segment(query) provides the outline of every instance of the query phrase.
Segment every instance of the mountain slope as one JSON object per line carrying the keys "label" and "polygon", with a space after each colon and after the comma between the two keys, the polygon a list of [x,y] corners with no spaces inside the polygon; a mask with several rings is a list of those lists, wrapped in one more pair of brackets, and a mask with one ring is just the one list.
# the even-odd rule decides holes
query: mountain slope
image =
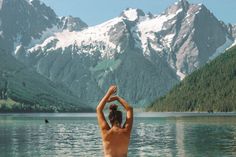
{"label": "mountain slope", "polygon": [[236,47],[233,47],[224,54],[218,57],[210,63],[209,63],[202,68],[194,72],[183,80],[180,84],[174,87],[168,94],[151,104],[148,108],[149,111],[206,111],[211,110],[223,112],[232,111],[236,111]]}
{"label": "mountain slope", "polygon": [[28,68],[15,59],[13,56],[2,51],[0,53],[0,99],[11,99],[15,101],[18,106],[8,106],[8,109],[4,105],[0,107],[0,112],[30,112],[34,111],[41,112],[66,112],[70,111],[77,112],[84,112],[90,110],[88,106],[83,105],[83,103],[79,102],[77,97],[73,95],[71,91],[59,84],[54,83],[35,72],[33,69]]}

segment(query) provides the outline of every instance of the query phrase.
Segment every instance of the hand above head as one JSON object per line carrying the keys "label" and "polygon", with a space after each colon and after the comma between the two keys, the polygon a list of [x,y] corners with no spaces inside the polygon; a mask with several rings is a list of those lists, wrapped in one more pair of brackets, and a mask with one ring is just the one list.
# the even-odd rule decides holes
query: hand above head
{"label": "hand above head", "polygon": [[117,86],[115,85],[111,85],[109,88],[107,93],[110,95],[111,95],[115,94],[117,90]]}
{"label": "hand above head", "polygon": [[106,101],[109,102],[110,102],[118,100],[120,98],[117,96],[113,96],[109,97],[110,98]]}

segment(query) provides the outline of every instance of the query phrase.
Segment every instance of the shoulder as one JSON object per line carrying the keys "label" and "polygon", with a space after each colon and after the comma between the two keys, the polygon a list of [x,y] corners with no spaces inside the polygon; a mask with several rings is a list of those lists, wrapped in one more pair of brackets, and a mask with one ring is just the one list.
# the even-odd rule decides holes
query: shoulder
{"label": "shoulder", "polygon": [[127,128],[123,128],[122,131],[126,134],[130,134],[131,133],[131,129],[130,129],[126,127]]}
{"label": "shoulder", "polygon": [[126,135],[129,136],[131,132],[129,129],[125,128],[121,128],[115,132],[122,135]]}

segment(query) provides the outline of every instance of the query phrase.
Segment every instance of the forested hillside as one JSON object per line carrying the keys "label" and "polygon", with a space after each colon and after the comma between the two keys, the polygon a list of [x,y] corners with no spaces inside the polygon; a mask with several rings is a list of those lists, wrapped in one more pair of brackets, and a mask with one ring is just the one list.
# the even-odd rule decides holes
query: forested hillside
{"label": "forested hillside", "polygon": [[236,111],[236,47],[233,47],[217,58],[211,62],[207,64],[184,79],[181,83],[176,86],[165,96],[158,99],[149,106],[147,110],[152,111],[208,111],[210,110],[223,112]]}

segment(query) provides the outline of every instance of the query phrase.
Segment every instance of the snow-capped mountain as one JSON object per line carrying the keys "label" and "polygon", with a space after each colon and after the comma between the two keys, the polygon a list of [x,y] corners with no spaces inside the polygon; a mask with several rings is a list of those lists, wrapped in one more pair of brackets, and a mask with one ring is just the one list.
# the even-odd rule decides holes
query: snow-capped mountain
{"label": "snow-capped mountain", "polygon": [[[131,103],[141,106],[164,94],[184,77],[216,57],[233,43],[235,35],[235,26],[230,27],[218,20],[203,4],[190,4],[185,0],[180,0],[168,8],[161,15],[145,14],[142,10],[129,8],[123,11],[119,16],[101,24],[95,26],[89,27],[82,21],[71,17],[61,18],[56,17],[55,13],[49,8],[45,11],[39,13],[41,17],[50,22],[48,25],[44,25],[37,32],[39,36],[33,36],[28,42],[24,42],[15,36],[11,38],[17,41],[13,47],[13,51],[16,57],[30,66],[35,67],[38,72],[56,82],[63,82],[86,103],[95,104],[101,97],[109,85],[113,83],[117,84],[119,88],[119,95],[124,96]],[[32,8],[36,7],[32,3],[40,2],[38,0],[34,0],[27,3]],[[49,12],[52,16],[51,19],[43,17]],[[40,6],[46,6],[43,4],[37,4]],[[22,20],[22,23],[26,23],[26,21]],[[17,0],[23,2],[25,0]]]}
{"label": "snow-capped mountain", "polygon": [[0,27],[1,33],[0,39],[1,47],[7,50],[13,50],[16,45],[20,44],[24,45],[28,45],[31,40],[35,38],[39,38],[40,37],[40,33],[47,28],[51,28],[55,23],[56,25],[57,17],[53,10],[48,7],[37,0],[32,1],[12,0],[1,0],[0,15],[0,19],[1,23]]}
{"label": "snow-capped mountain", "polygon": [[8,51],[12,51],[16,49],[16,47],[20,45],[25,46],[32,46],[38,43],[52,35],[56,32],[59,32],[63,30],[76,31],[82,30],[82,29],[88,27],[83,21],[78,18],[74,18],[70,16],[68,17],[63,17],[59,18],[51,8],[47,6],[39,0],[1,0],[0,3],[0,47]]}

